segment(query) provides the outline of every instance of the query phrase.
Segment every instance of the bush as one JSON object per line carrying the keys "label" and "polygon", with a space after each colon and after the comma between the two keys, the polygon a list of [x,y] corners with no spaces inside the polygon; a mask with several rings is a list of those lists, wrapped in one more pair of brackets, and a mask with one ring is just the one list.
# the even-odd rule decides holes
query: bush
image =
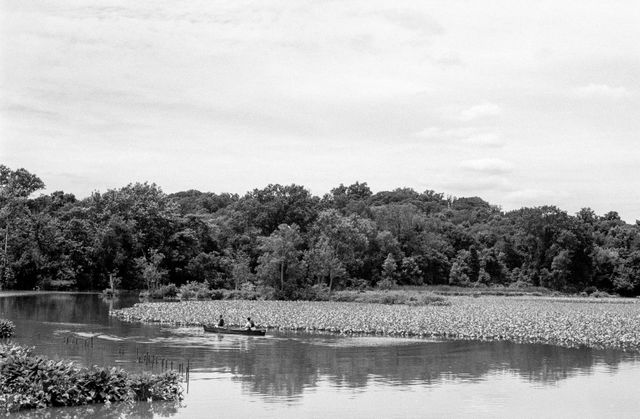
{"label": "bush", "polygon": [[367,280],[360,278],[352,278],[347,280],[347,287],[351,289],[363,291],[364,290],[369,286],[369,282]]}
{"label": "bush", "polygon": [[212,292],[205,283],[192,282],[188,282],[180,287],[179,291],[181,300],[198,299],[212,299]]}
{"label": "bush", "polygon": [[382,290],[389,290],[395,287],[395,283],[391,280],[387,278],[385,278],[378,282],[377,287]]}
{"label": "bush", "polygon": [[333,301],[346,302],[357,302],[368,303],[391,304],[422,305],[447,305],[451,303],[444,297],[428,292],[398,291],[366,291],[362,292],[356,291],[339,291],[332,294],[330,299]]}
{"label": "bush", "polygon": [[216,289],[211,291],[211,299],[216,300],[228,299],[227,296],[230,292],[231,291],[220,289]]}
{"label": "bush", "polygon": [[330,290],[327,285],[323,283],[324,284],[317,284],[309,288],[309,295],[307,299],[313,301],[328,301],[330,298]]}
{"label": "bush", "polygon": [[591,297],[600,298],[605,298],[614,297],[608,293],[604,291],[596,291],[591,294]]}
{"label": "bush", "polygon": [[9,338],[13,336],[15,332],[15,325],[12,321],[4,319],[0,319],[0,338]]}
{"label": "bush", "polygon": [[176,285],[171,283],[171,284],[164,285],[149,291],[149,298],[156,299],[175,298],[178,293],[178,289]]}
{"label": "bush", "polygon": [[217,291],[222,295],[219,299],[232,300],[271,300],[276,299],[276,291],[273,287],[260,285],[256,287],[256,286],[250,283],[246,283],[241,286],[240,290],[216,290],[216,296],[214,299],[218,296]]}
{"label": "bush", "polygon": [[53,361],[43,357],[32,355],[30,349],[15,345],[0,345],[0,411],[9,412],[29,408],[41,408],[51,406],[72,406],[110,402],[154,400],[172,400],[177,401],[182,398],[179,375],[174,371],[159,375],[144,374],[140,375],[131,375],[122,369],[93,367],[89,368],[79,368],[71,362]]}

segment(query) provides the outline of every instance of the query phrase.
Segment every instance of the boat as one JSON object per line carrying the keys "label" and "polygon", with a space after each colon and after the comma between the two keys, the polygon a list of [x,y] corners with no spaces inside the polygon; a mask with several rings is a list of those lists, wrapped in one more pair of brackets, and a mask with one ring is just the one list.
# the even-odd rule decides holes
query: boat
{"label": "boat", "polygon": [[266,330],[256,329],[250,330],[252,329],[240,328],[232,328],[218,327],[214,325],[210,325],[204,324],[203,327],[205,332],[217,333],[224,334],[249,335],[250,336],[263,336],[266,334]]}

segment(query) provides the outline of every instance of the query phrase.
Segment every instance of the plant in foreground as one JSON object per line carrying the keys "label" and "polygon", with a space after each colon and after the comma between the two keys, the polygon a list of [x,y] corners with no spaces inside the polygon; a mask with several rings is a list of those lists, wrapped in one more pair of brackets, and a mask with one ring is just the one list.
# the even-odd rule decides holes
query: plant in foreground
{"label": "plant in foreground", "polygon": [[13,336],[15,332],[15,325],[12,321],[5,319],[0,319],[0,338],[9,338]]}
{"label": "plant in foreground", "polygon": [[135,375],[118,368],[105,368],[94,366],[90,368],[81,368],[69,361],[54,361],[31,353],[31,349],[15,345],[1,344],[0,349],[0,411],[8,412],[31,408],[42,408],[52,406],[72,406],[103,403],[154,400],[177,401],[182,400],[182,389],[180,385],[180,376],[173,371],[158,375],[147,374]]}

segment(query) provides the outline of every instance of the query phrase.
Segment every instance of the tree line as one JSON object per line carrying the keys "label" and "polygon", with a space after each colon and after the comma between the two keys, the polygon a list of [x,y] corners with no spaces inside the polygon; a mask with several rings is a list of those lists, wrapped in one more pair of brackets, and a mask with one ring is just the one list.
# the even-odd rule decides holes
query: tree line
{"label": "tree line", "polygon": [[60,191],[33,197],[44,185],[40,178],[24,169],[13,170],[0,164],[1,287],[19,289],[47,288],[104,289],[116,280],[123,289],[148,289],[169,283],[205,282],[210,288],[268,288],[279,298],[303,298],[311,288],[337,289],[431,284],[529,286],[540,286],[564,292],[578,292],[590,289],[629,295],[640,295],[640,222],[627,224],[613,211],[600,216],[587,207],[572,215],[552,205],[505,212],[478,197],[454,198],[429,190],[420,193],[405,187],[373,194],[365,182],[338,186],[322,197],[314,196],[302,186],[272,184],[243,195],[190,190],[166,195],[156,184],[138,183],[81,198]]}

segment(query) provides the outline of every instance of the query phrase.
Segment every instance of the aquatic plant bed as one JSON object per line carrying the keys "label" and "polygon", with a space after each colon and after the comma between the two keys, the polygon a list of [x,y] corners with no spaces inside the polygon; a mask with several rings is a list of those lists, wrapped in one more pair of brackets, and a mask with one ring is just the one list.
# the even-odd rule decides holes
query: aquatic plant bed
{"label": "aquatic plant bed", "polygon": [[30,408],[42,408],[52,406],[75,406],[102,403],[157,400],[168,401],[178,401],[182,399],[181,379],[177,372],[172,371],[157,375],[146,373],[136,375],[117,368],[81,368],[70,362],[50,360],[44,357],[32,354],[30,348],[11,344],[0,344],[0,414]]}
{"label": "aquatic plant bed", "polygon": [[393,336],[412,336],[475,340],[504,340],[517,342],[546,343],[570,347],[582,346],[640,351],[640,304],[633,300],[558,299],[529,297],[488,297],[450,297],[450,306],[417,306],[327,302],[273,301],[189,301],[177,303],[139,303],[132,307],[113,311],[111,315],[127,321],[156,322],[180,325],[193,325],[213,322],[221,313],[229,324],[242,325],[246,316],[251,316],[261,327],[288,330],[323,331],[347,334],[379,334]]}

